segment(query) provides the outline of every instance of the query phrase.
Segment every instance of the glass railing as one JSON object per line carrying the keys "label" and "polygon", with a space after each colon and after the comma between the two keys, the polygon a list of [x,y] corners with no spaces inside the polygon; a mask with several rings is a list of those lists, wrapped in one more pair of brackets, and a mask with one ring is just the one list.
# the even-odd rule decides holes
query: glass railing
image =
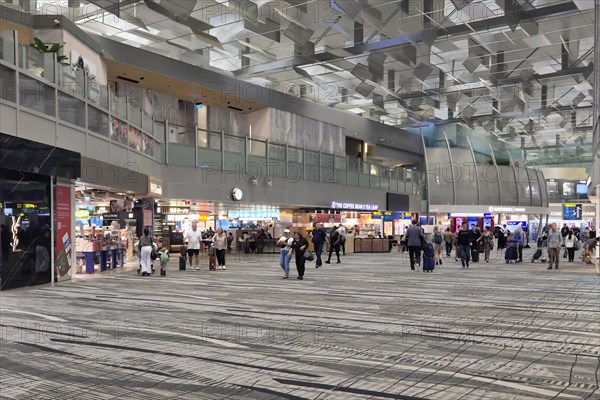
{"label": "glass railing", "polygon": [[248,175],[267,178],[283,178],[292,181],[302,180],[345,185],[372,189],[420,195],[423,180],[416,171],[399,167],[391,168],[345,155],[335,154],[270,141],[258,134],[252,137],[209,131],[187,126],[181,126],[158,120],[124,97],[118,96],[107,86],[100,84],[84,70],[74,68],[70,65],[57,63],[55,55],[42,53],[33,48],[23,45],[15,46],[17,35],[13,32],[0,32],[0,99],[14,103],[18,102],[22,107],[105,138],[115,143],[164,163],[201,168],[216,168],[230,171],[239,169]]}
{"label": "glass railing", "polygon": [[[0,34],[0,100],[12,103],[18,103],[24,110],[28,110],[100,136],[159,161],[164,162],[162,144],[166,136],[164,124],[160,124],[140,108],[128,103],[127,99],[116,95],[108,86],[100,84],[84,70],[75,68],[68,63],[58,63],[55,53],[43,53],[32,47],[18,43],[17,33],[3,30]],[[189,136],[194,135],[194,128],[186,128]],[[193,138],[187,141],[194,144]]]}

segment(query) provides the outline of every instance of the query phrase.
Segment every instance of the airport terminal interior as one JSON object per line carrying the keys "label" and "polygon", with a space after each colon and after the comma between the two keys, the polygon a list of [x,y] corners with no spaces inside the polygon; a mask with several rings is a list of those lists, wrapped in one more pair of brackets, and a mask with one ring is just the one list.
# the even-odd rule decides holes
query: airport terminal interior
{"label": "airport terminal interior", "polygon": [[365,399],[442,400],[600,399],[600,104],[600,0],[0,0],[0,399]]}

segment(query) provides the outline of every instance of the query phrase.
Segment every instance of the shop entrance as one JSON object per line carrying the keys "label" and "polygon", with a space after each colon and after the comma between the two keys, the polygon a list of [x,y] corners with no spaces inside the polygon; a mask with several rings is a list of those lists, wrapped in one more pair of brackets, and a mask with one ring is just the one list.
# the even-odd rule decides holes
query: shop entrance
{"label": "shop entrance", "polygon": [[53,204],[51,200],[51,180],[49,176],[0,169],[0,216],[1,234],[0,243],[1,253],[0,284],[2,290],[6,289],[47,283],[51,282],[51,228],[52,224],[51,211]]}

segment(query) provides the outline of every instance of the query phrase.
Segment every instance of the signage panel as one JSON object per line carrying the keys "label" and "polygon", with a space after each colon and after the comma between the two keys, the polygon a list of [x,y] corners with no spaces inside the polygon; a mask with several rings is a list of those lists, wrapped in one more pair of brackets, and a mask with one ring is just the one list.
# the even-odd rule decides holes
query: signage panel
{"label": "signage panel", "polygon": [[231,219],[259,220],[268,219],[279,218],[281,213],[277,210],[243,210],[239,211],[235,210],[236,211],[228,211],[228,218]]}
{"label": "signage panel", "polygon": [[165,206],[161,206],[160,209],[161,214],[182,215],[186,215],[190,214],[190,208],[188,207],[177,207]]}
{"label": "signage panel", "polygon": [[379,209],[379,206],[375,204],[367,204],[351,203],[347,203],[332,201],[330,208],[334,209],[355,210],[375,211]]}
{"label": "signage panel", "polygon": [[582,204],[563,204],[563,219],[566,220],[581,220],[583,215],[582,210]]}
{"label": "signage panel", "polygon": [[56,202],[55,225],[56,232],[55,241],[55,262],[56,276],[60,278],[68,275],[72,265],[72,255],[71,226],[71,186],[57,184],[55,191]]}

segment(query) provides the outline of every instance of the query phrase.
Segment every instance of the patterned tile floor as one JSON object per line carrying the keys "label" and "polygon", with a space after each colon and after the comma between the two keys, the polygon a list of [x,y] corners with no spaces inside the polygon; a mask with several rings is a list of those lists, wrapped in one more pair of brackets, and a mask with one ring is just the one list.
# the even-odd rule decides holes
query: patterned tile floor
{"label": "patterned tile floor", "polygon": [[310,263],[304,281],[281,279],[276,256],[244,258],[229,255],[228,271],[176,271],[174,261],[167,277],[138,277],[135,271],[102,274],[59,285],[8,291],[0,294],[0,399],[291,399],[600,399],[600,280],[593,267],[562,264],[561,269],[550,271],[541,263],[505,264],[500,257],[489,263],[475,263],[463,271],[450,257],[431,274],[408,271],[406,256],[394,254],[346,255],[341,264],[332,264],[317,270]]}

